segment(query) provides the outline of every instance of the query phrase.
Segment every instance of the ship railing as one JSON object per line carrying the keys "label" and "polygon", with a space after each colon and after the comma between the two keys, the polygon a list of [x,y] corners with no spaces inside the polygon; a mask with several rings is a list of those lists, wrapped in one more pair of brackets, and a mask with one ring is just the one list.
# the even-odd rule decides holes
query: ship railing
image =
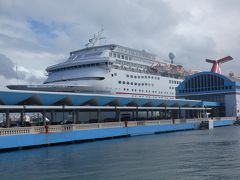
{"label": "ship railing", "polygon": [[179,71],[178,73],[174,72],[171,72],[167,70],[163,70],[158,72],[154,72],[148,69],[144,69],[134,68],[134,69],[130,67],[121,66],[113,65],[113,68],[117,69],[121,69],[127,71],[135,72],[144,73],[151,75],[158,75],[166,77],[173,77],[179,79],[181,79],[188,75],[190,75],[185,71],[181,73]]}
{"label": "ship railing", "polygon": [[165,124],[172,124],[172,120],[146,120],[145,123],[145,125],[152,125]]}
{"label": "ship railing", "polygon": [[106,123],[99,123],[99,128],[110,128],[123,127],[124,126],[124,122],[108,122]]}
{"label": "ship railing", "polygon": [[[73,129],[73,125],[51,125],[49,126],[48,127],[48,132],[50,133],[57,132],[61,132],[72,131]],[[44,128],[45,130],[46,133],[46,128]]]}
{"label": "ship railing", "polygon": [[87,129],[85,130],[90,129],[98,129],[99,127],[99,123],[92,123],[90,124],[74,124],[73,127],[74,130],[82,130]]}
{"label": "ship railing", "polygon": [[212,118],[212,120],[236,120],[236,117],[214,117],[216,118]]}
{"label": "ship railing", "polygon": [[34,134],[45,133],[45,127],[43,126],[34,126],[30,127],[31,129],[31,133]]}
{"label": "ship railing", "polygon": [[31,130],[31,127],[17,127],[13,128],[1,128],[0,131],[0,136],[6,136],[13,135],[17,135],[30,134]]}
{"label": "ship railing", "polygon": [[[194,119],[179,119],[159,120],[152,120],[138,121],[118,122],[106,122],[100,123],[80,124],[76,124],[56,125],[39,126],[23,127],[4,128],[0,128],[0,136],[20,135],[29,134],[34,134],[53,133],[64,132],[82,130],[96,129],[111,128],[125,127],[144,126],[154,125],[171,124],[192,123],[198,123],[202,121],[210,119],[211,118],[196,118]],[[220,118],[213,118],[213,120],[236,120],[236,117],[222,117]]]}

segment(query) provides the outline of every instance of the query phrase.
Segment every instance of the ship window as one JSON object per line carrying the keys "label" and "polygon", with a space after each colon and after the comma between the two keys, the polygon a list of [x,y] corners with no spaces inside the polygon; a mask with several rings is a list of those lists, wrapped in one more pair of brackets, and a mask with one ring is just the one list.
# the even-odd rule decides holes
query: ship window
{"label": "ship window", "polygon": [[119,84],[121,84],[121,81],[118,81]]}
{"label": "ship window", "polygon": [[128,73],[126,76],[127,77],[129,77]]}
{"label": "ship window", "polygon": [[147,76],[144,77],[147,78]]}
{"label": "ship window", "polygon": [[117,73],[114,73],[115,76],[117,76]]}
{"label": "ship window", "polygon": [[134,78],[137,78],[137,76],[134,76]]}
{"label": "ship window", "polygon": [[123,81],[123,84],[125,84],[125,81]]}
{"label": "ship window", "polygon": [[129,57],[129,60],[132,60],[132,57]]}
{"label": "ship window", "polygon": [[133,78],[133,75],[130,75],[131,78]]}
{"label": "ship window", "polygon": [[131,85],[133,85],[133,82],[131,82]]}
{"label": "ship window", "polygon": [[142,84],[138,83],[138,87],[139,86]]}
{"label": "ship window", "polygon": [[145,86],[147,86],[147,83],[145,83]]}
{"label": "ship window", "polygon": [[153,76],[150,77],[153,79]]}
{"label": "ship window", "polygon": [[140,79],[140,76],[137,77]]}
{"label": "ship window", "polygon": [[116,53],[114,53],[114,57],[116,58]]}
{"label": "ship window", "polygon": [[141,76],[141,78],[144,78],[144,76]]}
{"label": "ship window", "polygon": [[111,74],[112,77],[115,75]]}
{"label": "ship window", "polygon": [[134,84],[135,85],[137,85],[136,81]]}
{"label": "ship window", "polygon": [[144,86],[144,83],[142,83],[142,86]]}
{"label": "ship window", "polygon": [[117,58],[120,58],[120,54],[117,54]]}
{"label": "ship window", "polygon": [[129,82],[127,82],[127,85],[129,85]]}
{"label": "ship window", "polygon": [[121,59],[124,59],[124,55],[121,55]]}

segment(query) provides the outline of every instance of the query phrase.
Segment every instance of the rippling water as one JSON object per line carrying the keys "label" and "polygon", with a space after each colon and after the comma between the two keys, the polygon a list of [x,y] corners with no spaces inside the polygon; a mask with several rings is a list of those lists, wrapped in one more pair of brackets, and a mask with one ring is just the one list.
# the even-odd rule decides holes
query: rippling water
{"label": "rippling water", "polygon": [[121,180],[126,179],[187,179],[240,179],[240,127],[229,127],[217,128],[213,130],[200,130],[170,133],[109,140],[78,144],[39,148],[35,149],[0,153],[0,179],[29,179],[33,180],[48,179],[87,179],[91,180],[100,179],[108,180],[117,179]]}

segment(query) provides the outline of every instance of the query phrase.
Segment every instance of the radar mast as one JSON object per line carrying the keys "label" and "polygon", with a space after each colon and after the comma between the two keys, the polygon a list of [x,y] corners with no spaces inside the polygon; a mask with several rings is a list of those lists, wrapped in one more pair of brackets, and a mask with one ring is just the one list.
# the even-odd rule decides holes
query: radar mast
{"label": "radar mast", "polygon": [[170,51],[169,56],[170,61],[171,59],[171,64],[173,64],[173,59],[174,61],[175,56],[172,51],[171,53]]}
{"label": "radar mast", "polygon": [[106,37],[102,37],[102,35],[104,31],[103,27],[97,34],[94,34],[93,38],[90,38],[89,41],[90,42],[85,45],[87,48],[91,47],[100,46],[102,41],[102,40],[106,39]]}

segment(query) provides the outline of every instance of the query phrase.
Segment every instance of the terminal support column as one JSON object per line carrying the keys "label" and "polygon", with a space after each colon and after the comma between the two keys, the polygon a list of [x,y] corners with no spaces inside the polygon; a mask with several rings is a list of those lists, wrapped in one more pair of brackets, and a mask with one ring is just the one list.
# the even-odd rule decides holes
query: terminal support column
{"label": "terminal support column", "polygon": [[75,110],[75,116],[76,114],[75,123],[77,123],[79,122],[79,110]]}
{"label": "terminal support column", "polygon": [[153,120],[154,112],[152,108],[151,113],[151,120]]}
{"label": "terminal support column", "polygon": [[55,120],[55,111],[53,109],[51,112],[51,121],[49,122],[54,122]]}
{"label": "terminal support column", "polygon": [[178,119],[182,118],[181,117],[181,107],[179,105],[178,114]]}
{"label": "terminal support column", "polygon": [[9,115],[9,110],[6,110],[6,127],[9,128],[11,123],[11,121]]}
{"label": "terminal support column", "polygon": [[21,127],[22,125],[23,127],[24,115],[24,110],[22,110],[20,114]]}
{"label": "terminal support column", "polygon": [[100,116],[101,112],[100,109],[97,109],[97,122],[100,122],[101,121]]}
{"label": "terminal support column", "polygon": [[42,114],[43,122],[43,126],[47,125],[46,124],[46,110],[43,110]]}
{"label": "terminal support column", "polygon": [[[67,113],[69,114],[70,112],[71,116],[70,114],[71,119],[71,123],[74,124],[75,120],[75,110],[74,109],[71,111]],[[68,117],[68,119],[69,119],[69,118]]]}
{"label": "terminal support column", "polygon": [[115,120],[119,122],[121,121],[121,113],[119,108],[118,110],[115,106]]}
{"label": "terminal support column", "polygon": [[138,118],[138,105],[136,108],[136,121],[140,120]]}
{"label": "terminal support column", "polygon": [[147,120],[149,120],[149,110],[147,108]]}

